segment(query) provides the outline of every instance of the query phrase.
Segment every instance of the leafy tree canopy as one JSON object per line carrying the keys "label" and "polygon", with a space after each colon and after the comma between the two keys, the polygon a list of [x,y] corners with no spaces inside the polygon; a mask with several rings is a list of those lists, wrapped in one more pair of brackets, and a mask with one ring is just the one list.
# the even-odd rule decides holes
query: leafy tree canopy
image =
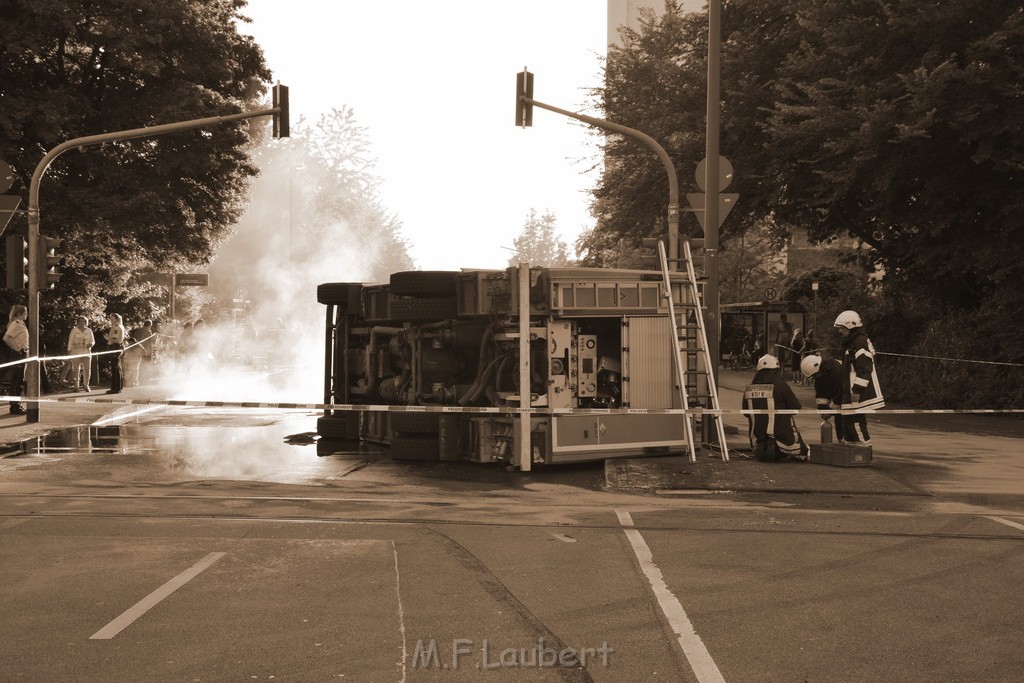
{"label": "leafy tree canopy", "polygon": [[[237,31],[245,0],[0,0],[0,157],[12,165],[18,177],[12,190],[27,198],[30,176],[46,152],[70,138],[257,109],[270,76],[259,47]],[[62,327],[78,311],[96,317],[106,308],[135,318],[148,317],[153,305],[145,298],[153,289],[133,276],[149,270],[189,270],[207,263],[242,212],[249,178],[257,172],[247,151],[269,123],[226,123],[207,130],[171,134],[67,152],[52,163],[40,186],[41,232],[64,239],[65,274],[54,295],[43,296],[43,321],[49,317]],[[23,216],[9,227],[8,232],[25,232]]]}
{"label": "leafy tree canopy", "polygon": [[509,260],[509,265],[516,265],[521,262],[527,262],[533,265],[551,267],[564,267],[572,265],[574,260],[570,257],[567,244],[557,236],[556,217],[548,211],[538,217],[536,211],[531,209],[521,233],[513,241],[514,253]]}
{"label": "leafy tree canopy", "polygon": [[[884,268],[887,286],[931,292],[953,309],[972,309],[1002,297],[1024,274],[1018,255],[1024,247],[1024,198],[1019,191],[1024,170],[1024,100],[1020,93],[1024,64],[1016,45],[1024,43],[1024,8],[1007,0],[936,3],[930,0],[726,0],[723,7],[722,107],[722,153],[733,161],[740,201],[722,228],[727,243],[771,215],[781,242],[789,225],[803,224],[817,241],[854,236],[868,246],[870,259]],[[623,31],[623,46],[611,48],[606,67],[606,87],[598,91],[608,119],[645,131],[661,142],[677,162],[683,191],[703,153],[706,74],[706,15],[684,13],[671,1],[661,17],[648,12],[637,31]],[[579,242],[592,263],[619,240],[635,241],[664,230],[668,185],[660,162],[631,141],[613,136],[606,141],[607,170],[594,192],[598,228]]]}

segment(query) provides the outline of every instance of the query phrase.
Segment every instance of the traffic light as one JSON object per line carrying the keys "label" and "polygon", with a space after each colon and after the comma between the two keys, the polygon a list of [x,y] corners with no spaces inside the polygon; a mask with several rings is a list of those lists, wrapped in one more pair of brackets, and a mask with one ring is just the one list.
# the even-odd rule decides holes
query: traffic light
{"label": "traffic light", "polygon": [[657,270],[661,269],[660,259],[657,246],[658,242],[665,243],[666,255],[668,252],[668,235],[663,234],[656,237],[646,237],[642,238],[642,243],[643,251],[641,257],[641,265]]}
{"label": "traffic light", "polygon": [[65,259],[57,251],[63,240],[39,234],[38,242],[39,254],[37,264],[37,286],[40,291],[51,289],[61,278],[60,267]]}
{"label": "traffic light", "polygon": [[528,127],[532,126],[532,115],[533,107],[532,102],[527,102],[522,98],[533,99],[533,91],[534,75],[525,69],[517,75],[516,98],[516,112],[515,125],[521,127]]}
{"label": "traffic light", "polygon": [[278,84],[273,87],[273,101],[272,105],[275,109],[279,108],[280,112],[273,114],[273,138],[283,138],[290,137],[289,114],[289,102],[288,87]]}
{"label": "traffic light", "polygon": [[9,290],[21,291],[27,289],[28,275],[28,266],[27,241],[23,236],[17,235],[7,236],[6,247],[6,285]]}

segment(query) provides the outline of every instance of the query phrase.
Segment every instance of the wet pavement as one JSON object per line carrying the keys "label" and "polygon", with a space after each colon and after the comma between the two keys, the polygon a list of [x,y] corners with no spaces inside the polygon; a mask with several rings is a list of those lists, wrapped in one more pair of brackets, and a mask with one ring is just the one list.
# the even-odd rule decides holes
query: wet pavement
{"label": "wet pavement", "polygon": [[[395,462],[384,447],[320,440],[315,432],[318,412],[116,404],[62,401],[41,404],[40,422],[32,424],[17,416],[0,416],[0,468],[7,483],[33,477],[26,472],[46,465],[51,477],[61,481],[102,480],[125,483],[178,483],[194,481],[253,481],[282,484],[328,486],[342,481],[402,485],[449,486],[465,490],[515,490],[547,485],[587,491],[623,491],[640,495],[663,495],[678,492],[833,494],[931,498],[927,503],[970,509],[989,504],[1003,510],[1019,510],[1024,496],[1024,420],[1002,417],[942,415],[888,415],[870,417],[875,446],[872,466],[845,468],[809,463],[760,463],[752,460],[743,416],[728,415],[730,462],[722,462],[715,452],[705,450],[694,464],[681,457],[634,458],[537,469],[525,474],[496,465],[465,462]],[[723,371],[720,391],[723,408],[737,408],[747,373]],[[126,400],[157,398],[162,387],[134,387],[121,394]],[[797,422],[807,441],[815,441],[818,431],[818,418],[798,415]],[[793,386],[805,407],[813,404],[812,390],[806,386]],[[97,394],[79,396],[87,402]]]}

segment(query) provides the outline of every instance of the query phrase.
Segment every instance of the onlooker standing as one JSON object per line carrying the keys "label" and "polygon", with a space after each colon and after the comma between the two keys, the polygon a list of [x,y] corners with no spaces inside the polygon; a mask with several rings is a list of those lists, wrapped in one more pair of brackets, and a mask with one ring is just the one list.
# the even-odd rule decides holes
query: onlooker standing
{"label": "onlooker standing", "polygon": [[111,313],[108,318],[109,328],[105,336],[106,341],[110,352],[107,357],[111,375],[111,387],[107,394],[116,394],[122,392],[122,382],[120,362],[126,336],[126,331],[123,325],[123,320],[121,314]]}
{"label": "onlooker standing", "polygon": [[142,384],[144,376],[147,380],[152,373],[150,369],[155,355],[157,336],[153,326],[153,322],[147,319],[142,322],[142,326],[135,331],[132,336],[138,342],[141,349],[141,361],[136,379],[136,384]]}
{"label": "onlooker standing", "polygon": [[69,335],[67,349],[69,355],[78,356],[69,360],[69,365],[71,369],[74,388],[78,390],[81,374],[84,390],[88,392],[92,390],[90,388],[91,370],[91,355],[91,351],[95,343],[94,333],[88,326],[88,319],[84,316],[79,316]]}
{"label": "onlooker standing", "polygon": [[758,333],[754,340],[751,352],[752,362],[756,365],[762,356],[765,355],[764,342],[764,334]]}
{"label": "onlooker standing", "polygon": [[145,352],[134,332],[127,337],[124,350],[121,357],[122,383],[123,387],[133,387],[139,385],[140,368]]}
{"label": "onlooker standing", "polygon": [[859,314],[851,310],[841,312],[834,324],[836,328],[848,330],[843,342],[844,354],[842,364],[843,378],[840,409],[847,415],[844,421],[844,437],[847,443],[870,446],[871,442],[867,427],[867,420],[864,411],[871,411],[884,407],[884,400],[878,379],[874,359],[875,350],[864,328]]}
{"label": "onlooker standing", "polygon": [[804,338],[804,347],[803,354],[804,356],[811,355],[819,355],[819,348],[818,348],[814,330],[810,328]]}
{"label": "onlooker standing", "polygon": [[[18,304],[11,307],[9,314],[9,320],[3,340],[10,351],[7,362],[26,357],[29,349],[29,333],[25,323],[28,313],[26,306]],[[3,369],[3,379],[4,391],[10,396],[20,395],[24,384],[25,364],[20,363]],[[26,412],[19,401],[13,400],[9,402],[11,414],[22,414]]]}
{"label": "onlooker standing", "polygon": [[792,340],[793,334],[793,326],[788,320],[787,313],[781,313],[776,336],[771,348],[766,349],[766,353],[776,355],[783,367],[788,369],[788,365],[790,356],[789,346]]}
{"label": "onlooker standing", "polygon": [[[780,459],[791,458],[804,461],[806,455],[806,447],[796,427],[793,415],[787,414],[758,413],[747,415],[749,426],[749,438],[757,460],[770,462]],[[764,411],[794,409],[799,410],[802,406],[791,388],[780,375],[781,365],[775,356],[766,353],[758,362],[757,370],[751,382],[743,392],[742,409]]]}
{"label": "onlooker standing", "polygon": [[837,412],[830,413],[827,411],[838,411],[841,401],[843,381],[843,370],[842,363],[835,359],[824,359],[815,353],[807,356],[802,360],[800,368],[802,373],[809,381],[813,381],[816,405],[819,411],[823,413],[823,420],[828,421],[834,413],[837,438],[838,443],[845,443],[845,419],[843,415]]}
{"label": "onlooker standing", "polygon": [[793,381],[798,385],[803,384],[803,377],[800,372],[800,366],[805,342],[800,328],[795,328],[794,330],[790,347],[791,352],[790,357],[790,367]]}

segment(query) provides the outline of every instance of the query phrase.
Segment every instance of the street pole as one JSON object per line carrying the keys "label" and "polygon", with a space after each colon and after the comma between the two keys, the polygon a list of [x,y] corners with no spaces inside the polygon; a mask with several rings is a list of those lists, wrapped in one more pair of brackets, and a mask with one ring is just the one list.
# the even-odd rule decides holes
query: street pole
{"label": "street pole", "polygon": [[46,284],[38,282],[37,269],[38,260],[45,257],[38,251],[38,239],[40,232],[39,192],[42,178],[49,165],[65,151],[110,142],[139,138],[210,127],[229,122],[282,113],[281,106],[254,111],[222,116],[217,116],[76,138],[64,142],[50,150],[38,164],[31,178],[28,211],[28,229],[29,277],[27,287],[30,358],[26,371],[26,421],[32,423],[39,421],[40,372],[41,366],[38,356],[40,345],[39,334],[40,286]]}
{"label": "street pole", "polygon": [[721,0],[709,0],[708,73],[706,125],[706,147],[705,186],[706,190],[705,213],[705,267],[707,278],[705,288],[704,301],[708,311],[708,343],[713,365],[709,370],[717,384],[718,377],[720,322],[719,265],[720,219],[719,204],[720,180],[719,176],[720,144],[720,28]]}
{"label": "street pole", "polygon": [[819,334],[818,329],[818,299],[819,281],[812,281],[813,303],[813,315],[812,328],[815,333],[815,340],[820,347],[820,343],[817,338]]}
{"label": "street pole", "polygon": [[[719,344],[720,333],[719,268],[719,194],[720,190],[719,173],[720,143],[720,34],[721,0],[708,0],[708,64],[706,118],[705,215],[705,270],[707,278],[704,293],[704,303],[707,309],[706,326],[708,349],[711,359],[708,380],[718,386],[720,353]],[[713,434],[711,420],[703,420],[703,436],[706,442],[710,441]]]}
{"label": "street pole", "polygon": [[[679,256],[678,236],[679,232],[679,193],[678,180],[674,164],[665,149],[655,140],[643,132],[615,123],[565,110],[521,95],[521,101],[589,124],[600,128],[625,135],[645,143],[657,154],[667,172],[669,187],[669,198],[667,219],[669,240],[668,247],[668,257],[671,269],[678,270]],[[716,184],[717,188],[717,156],[716,158]]]}

